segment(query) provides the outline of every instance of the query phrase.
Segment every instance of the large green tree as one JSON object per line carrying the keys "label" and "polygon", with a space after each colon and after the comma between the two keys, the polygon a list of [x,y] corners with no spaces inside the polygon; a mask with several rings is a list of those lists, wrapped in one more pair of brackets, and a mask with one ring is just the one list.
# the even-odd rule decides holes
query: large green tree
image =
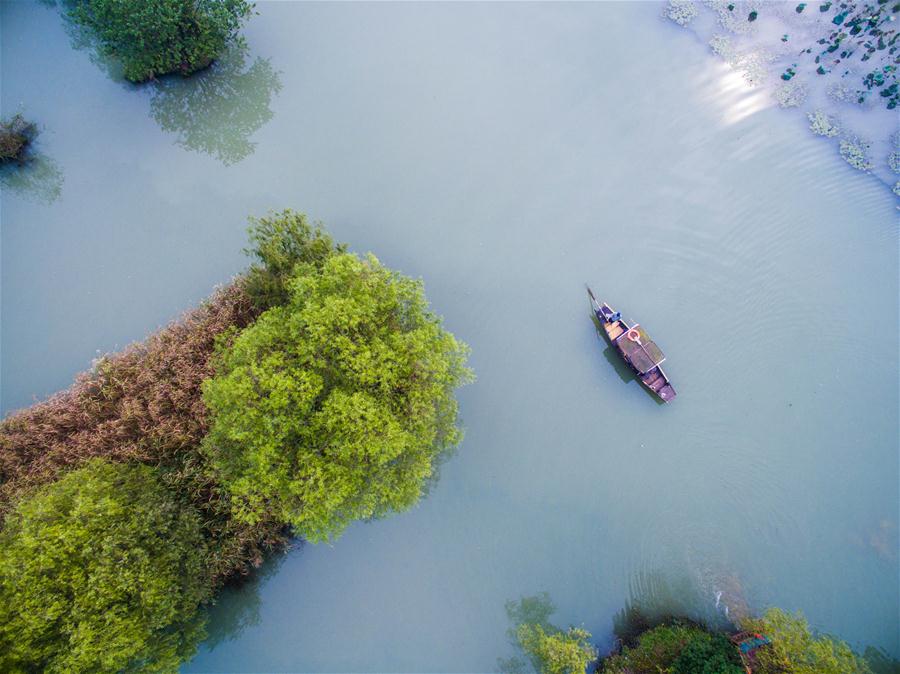
{"label": "large green tree", "polygon": [[238,30],[251,13],[253,5],[246,0],[64,0],[71,17],[95,36],[102,50],[122,61],[125,77],[136,83],[169,73],[179,73],[186,75],[205,67],[224,52],[227,46],[237,38]]}
{"label": "large green tree", "polygon": [[177,501],[160,483],[155,470],[149,466],[117,464],[95,459],[23,500],[8,514],[0,538],[0,672],[94,673],[132,671],[176,671],[179,662],[191,653],[203,632],[196,615],[197,606],[208,597],[208,579],[204,571],[204,543],[197,514]]}
{"label": "large green tree", "polygon": [[332,540],[352,521],[406,509],[416,502],[442,453],[459,442],[455,388],[471,378],[465,363],[467,348],[442,327],[440,319],[429,311],[421,283],[384,267],[373,255],[362,259],[348,253],[330,253],[296,265],[288,282],[289,302],[269,310],[222,351],[216,376],[204,384],[204,397],[214,419],[205,446],[225,488],[231,493],[236,516],[250,523],[270,513],[293,526],[298,534],[312,541]]}

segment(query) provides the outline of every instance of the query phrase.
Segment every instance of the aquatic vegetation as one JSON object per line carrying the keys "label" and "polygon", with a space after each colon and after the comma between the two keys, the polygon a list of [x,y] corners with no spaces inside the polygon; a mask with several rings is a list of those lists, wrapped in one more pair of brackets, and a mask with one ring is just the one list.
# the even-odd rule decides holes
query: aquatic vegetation
{"label": "aquatic vegetation", "polygon": [[791,614],[777,608],[770,608],[762,617],[745,619],[742,624],[743,628],[751,632],[761,632],[768,635],[772,642],[770,646],[759,650],[757,655],[758,667],[753,670],[762,674],[786,673],[792,674],[868,674],[871,670],[863,659],[856,655],[845,642],[826,636],[814,636],[801,613]]}
{"label": "aquatic vegetation", "polygon": [[[549,618],[556,610],[549,595],[545,592],[538,595],[523,597],[517,601],[507,601],[505,609],[511,624],[508,634],[512,643],[527,659],[534,671],[540,674],[582,674],[590,663],[597,658],[598,652],[590,642],[591,634],[583,628],[571,626],[564,630],[550,623]],[[511,674],[520,674],[527,670],[526,664],[519,656],[505,660],[501,659],[498,663],[499,670]]]}
{"label": "aquatic vegetation", "polygon": [[164,77],[155,82],[150,103],[151,115],[164,131],[175,134],[177,145],[189,150],[206,153],[227,165],[240,161],[254,152],[255,144],[249,138],[273,117],[271,106],[272,98],[282,89],[279,74],[267,59],[257,58],[250,62],[246,45],[238,44],[228,49],[224,55],[205,71],[189,79],[174,76]]}
{"label": "aquatic vegetation", "polygon": [[226,496],[212,477],[199,447],[209,425],[199,386],[213,374],[212,359],[216,342],[249,324],[258,314],[239,280],[215,293],[209,300],[160,331],[118,353],[102,357],[68,389],[47,400],[8,416],[0,424],[0,512],[8,511],[25,493],[56,479],[96,456],[120,462],[142,462],[163,467],[163,479],[172,489],[190,499],[201,514],[209,547],[207,560],[213,585],[234,575],[246,573],[261,563],[265,552],[286,542],[281,523],[271,520],[252,526],[233,520]]}
{"label": "aquatic vegetation", "polygon": [[290,299],[287,305],[270,309],[222,350],[214,378],[204,383],[204,399],[212,414],[212,422],[205,448],[232,500],[234,515],[250,525],[271,514],[292,526],[297,534],[313,542],[335,539],[354,520],[376,517],[409,508],[417,501],[438,457],[460,440],[454,390],[471,377],[465,365],[466,347],[442,328],[440,320],[428,309],[421,283],[388,270],[372,254],[363,259],[347,253],[334,253],[320,266],[299,262],[288,284]]}
{"label": "aquatic vegetation", "polygon": [[710,631],[692,623],[677,621],[657,626],[641,633],[633,643],[624,645],[620,653],[614,654],[605,659],[600,670],[604,674],[656,674],[661,671],[677,674],[743,674],[744,670],[737,649],[724,634]]}
{"label": "aquatic vegetation", "polygon": [[542,625],[522,624],[517,631],[518,640],[524,652],[536,663],[535,668],[541,674],[581,674],[597,656],[597,652],[589,641],[592,634],[582,628],[570,627],[564,631],[546,631]]}
{"label": "aquatic vegetation", "polygon": [[[846,126],[841,155],[854,166],[874,174],[890,186],[894,181],[888,166],[880,162],[874,164],[863,156],[871,151],[882,156],[888,155],[887,137],[896,127],[895,107],[900,103],[900,84],[897,77],[900,42],[896,21],[900,7],[896,2],[849,2],[788,5],[784,3],[732,2],[714,1],[695,4],[699,13],[688,26],[710,45],[713,51],[733,68],[741,72],[751,86],[770,86],[773,97],[783,107],[806,108],[804,114],[821,113],[833,119],[841,116]],[[859,152],[860,144],[847,138],[872,138],[871,147]],[[837,105],[854,107],[852,114],[841,115]],[[797,88],[789,85],[799,79],[803,84]],[[773,84],[770,75],[778,75],[778,81]],[[837,139],[837,133],[820,134]],[[814,125],[813,129],[817,134],[822,125]]]}
{"label": "aquatic vegetation", "polygon": [[64,176],[58,164],[50,157],[30,149],[17,161],[0,165],[0,186],[16,193],[28,199],[48,204],[53,202],[61,195]]}
{"label": "aquatic vegetation", "polygon": [[346,252],[348,246],[336,242],[318,225],[311,225],[305,215],[288,210],[260,218],[250,218],[249,238],[251,246],[243,251],[255,260],[245,275],[244,287],[254,305],[261,310],[288,304],[290,297],[289,285],[297,264],[310,265],[320,270],[327,259],[336,253]]}
{"label": "aquatic vegetation", "polygon": [[34,137],[36,129],[34,124],[25,120],[21,114],[16,114],[12,118],[0,122],[0,164],[21,159],[28,145]]}
{"label": "aquatic vegetation", "polygon": [[832,137],[837,136],[840,131],[839,126],[826,114],[821,109],[807,115],[810,122],[810,129],[817,135],[828,137]]}
{"label": "aquatic vegetation", "polygon": [[0,537],[0,668],[4,671],[38,671],[69,674],[122,671],[173,671],[181,660],[192,653],[203,634],[202,623],[195,619],[197,607],[210,596],[205,564],[205,547],[199,514],[175,497],[164,485],[156,470],[148,466],[116,464],[96,459],[20,501],[7,516]]}
{"label": "aquatic vegetation", "polygon": [[874,167],[869,157],[869,145],[861,140],[853,138],[840,140],[840,154],[850,165],[859,170],[864,171],[869,171]]}
{"label": "aquatic vegetation", "polygon": [[[141,343],[102,358],[69,389],[0,422],[0,512],[8,516],[0,537],[0,593],[4,607],[18,606],[23,587],[14,583],[24,554],[53,558],[52,542],[72,535],[72,568],[99,569],[90,579],[89,601],[103,601],[107,594],[124,597],[118,614],[127,623],[105,635],[90,620],[108,613],[101,604],[87,617],[65,604],[89,596],[81,580],[34,567],[44,584],[33,582],[26,601],[66,613],[68,622],[38,610],[15,619],[6,633],[0,625],[0,647],[14,632],[34,632],[0,664],[49,671],[124,671],[135,661],[140,671],[170,670],[193,649],[196,608],[227,580],[261,565],[264,554],[288,543],[288,524],[314,541],[334,536],[353,518],[376,516],[408,507],[418,499],[441,456],[460,439],[453,390],[471,376],[464,363],[467,348],[447,333],[427,307],[421,284],[382,267],[373,256],[359,260],[301,215],[289,211],[252,221],[250,254],[257,260],[248,273],[216,293],[208,302]],[[146,596],[128,596],[104,564],[116,560],[106,552],[133,548],[134,563],[150,563],[160,579],[143,585]],[[270,501],[249,512],[238,507],[247,472],[263,478],[249,490]],[[244,463],[274,449],[287,452],[281,462],[255,473]],[[247,371],[241,367],[257,356],[253,372],[264,398],[239,385]],[[48,518],[28,519],[37,512],[56,514],[52,537],[41,530]],[[128,563],[115,566],[123,582],[136,586]],[[65,638],[85,641],[70,653],[58,645]],[[136,546],[143,541],[164,556],[157,558]],[[291,442],[303,440],[307,452],[300,456]],[[228,416],[229,405],[245,405],[240,413]],[[52,592],[62,592],[68,600],[55,600]],[[73,500],[88,510],[67,508]],[[88,550],[75,543],[94,541]],[[153,520],[148,510],[167,520]],[[177,561],[177,575],[167,571]]]}
{"label": "aquatic vegetation", "polygon": [[698,11],[693,0],[669,0],[666,10],[666,16],[673,21],[681,26],[685,26],[693,20],[697,16]]}
{"label": "aquatic vegetation", "polygon": [[251,14],[253,5],[245,0],[70,0],[64,4],[72,20],[90,30],[96,38],[103,52],[121,61],[124,69],[124,77],[133,82],[141,82],[169,73],[188,75],[207,66],[238,39],[238,30]]}
{"label": "aquatic vegetation", "polygon": [[795,80],[782,84],[775,92],[775,97],[781,107],[796,107],[802,104],[806,99],[808,95],[808,88],[805,83]]}

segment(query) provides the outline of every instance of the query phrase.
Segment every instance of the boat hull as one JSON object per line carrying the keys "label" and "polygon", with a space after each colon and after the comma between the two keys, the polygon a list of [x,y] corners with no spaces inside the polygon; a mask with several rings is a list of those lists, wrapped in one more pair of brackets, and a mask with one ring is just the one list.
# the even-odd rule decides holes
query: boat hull
{"label": "boat hull", "polygon": [[628,330],[636,330],[639,326],[630,324],[623,320],[618,313],[605,303],[599,304],[591,294],[595,314],[603,329],[608,342],[616,348],[622,358],[636,374],[642,385],[646,388],[663,402],[667,403],[676,397],[676,392],[659,363],[644,371],[637,367],[621,344],[622,339],[627,339]]}

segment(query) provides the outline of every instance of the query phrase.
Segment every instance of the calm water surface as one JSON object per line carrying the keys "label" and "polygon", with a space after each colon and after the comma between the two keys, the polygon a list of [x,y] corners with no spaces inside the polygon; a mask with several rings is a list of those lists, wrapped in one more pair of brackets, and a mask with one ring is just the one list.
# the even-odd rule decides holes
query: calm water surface
{"label": "calm water surface", "polygon": [[[2,405],[5,413],[66,386],[98,353],[124,346],[178,315],[244,267],[245,216],[290,205],[321,219],[356,251],[374,250],[386,264],[426,280],[428,296],[451,330],[470,344],[478,381],[460,394],[467,437],[428,499],[409,513],[352,528],[335,545],[303,546],[270,563],[255,581],[225,595],[211,613],[211,637],[185,672],[310,671],[490,671],[508,654],[504,601],[546,589],[558,604],[558,623],[584,622],[602,648],[610,645],[614,615],[629,601],[681,605],[700,615],[773,604],[804,611],[816,627],[898,655],[898,225],[894,199],[882,185],[844,165],[831,146],[805,132],[802,118],[768,107],[687,33],[660,20],[657,4],[342,4],[261,3],[246,31],[250,48],[198,79],[139,89],[114,80],[86,51],[73,49],[56,11],[41,4],[4,2],[2,10],[2,111],[23,110],[42,124],[41,162],[25,179],[5,177],[2,199]],[[666,352],[679,399],[660,408],[632,381],[625,381],[590,322],[584,283],[649,329]]]}

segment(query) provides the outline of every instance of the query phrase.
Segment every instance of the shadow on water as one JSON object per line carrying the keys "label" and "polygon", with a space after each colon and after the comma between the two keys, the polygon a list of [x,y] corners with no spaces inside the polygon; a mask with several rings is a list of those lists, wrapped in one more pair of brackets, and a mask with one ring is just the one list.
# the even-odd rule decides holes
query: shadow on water
{"label": "shadow on water", "polygon": [[46,204],[52,203],[61,195],[64,176],[62,171],[54,160],[44,154],[26,151],[26,156],[19,161],[6,163],[0,166],[0,190],[8,190],[30,200]]}
{"label": "shadow on water", "polygon": [[187,78],[176,75],[166,76],[152,84],[151,114],[162,129],[175,135],[177,144],[189,150],[206,153],[228,166],[250,156],[257,145],[249,138],[274,116],[270,106],[273,95],[282,90],[278,71],[274,70],[269,60],[258,57],[250,63],[247,47],[239,45],[232,48],[219,60],[206,69]]}
{"label": "shadow on water", "polygon": [[[236,639],[249,627],[259,624],[261,600],[259,592],[265,583],[277,573],[287,555],[283,552],[273,554],[257,569],[250,574],[226,585],[217,595],[214,603],[202,612],[207,620],[207,634],[202,646],[211,651],[222,643]],[[294,548],[303,544],[296,540]]]}

